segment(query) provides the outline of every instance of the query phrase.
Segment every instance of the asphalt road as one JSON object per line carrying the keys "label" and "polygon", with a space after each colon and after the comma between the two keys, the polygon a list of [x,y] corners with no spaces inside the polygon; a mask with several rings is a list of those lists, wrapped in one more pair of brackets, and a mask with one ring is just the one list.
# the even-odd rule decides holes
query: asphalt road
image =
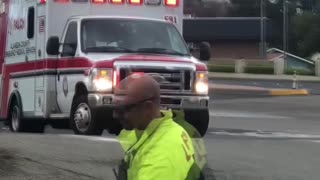
{"label": "asphalt road", "polygon": [[[230,79],[219,78],[211,80],[212,83],[219,84],[233,85],[250,86],[256,87],[271,88],[290,89],[292,89],[293,85],[293,81],[283,80],[262,80],[256,79],[256,80],[236,79]],[[320,82],[304,81],[296,81],[297,83],[297,88],[300,89],[305,89],[309,90],[312,94],[320,94]]]}
{"label": "asphalt road", "polygon": [[[211,117],[209,132],[204,139],[206,144],[210,169],[207,170],[215,175],[215,179],[228,180],[249,180],[253,179],[262,180],[266,179],[291,180],[299,179],[318,180],[318,176],[320,160],[319,154],[320,150],[320,103],[320,96],[290,97],[257,98],[249,97],[229,97],[222,95],[216,95],[211,103],[210,113]],[[112,168],[116,166],[123,153],[115,138],[106,134],[100,137],[74,136],[70,130],[55,130],[48,127],[44,135],[36,134],[13,134],[3,127],[0,134],[0,179],[101,179],[114,179]]]}

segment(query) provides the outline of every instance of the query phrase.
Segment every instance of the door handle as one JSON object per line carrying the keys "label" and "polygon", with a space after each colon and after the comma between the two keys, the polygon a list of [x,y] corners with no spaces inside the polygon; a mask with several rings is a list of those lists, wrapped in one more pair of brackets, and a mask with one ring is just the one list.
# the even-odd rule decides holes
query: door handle
{"label": "door handle", "polygon": [[57,74],[58,81],[60,81],[60,71],[58,69]]}

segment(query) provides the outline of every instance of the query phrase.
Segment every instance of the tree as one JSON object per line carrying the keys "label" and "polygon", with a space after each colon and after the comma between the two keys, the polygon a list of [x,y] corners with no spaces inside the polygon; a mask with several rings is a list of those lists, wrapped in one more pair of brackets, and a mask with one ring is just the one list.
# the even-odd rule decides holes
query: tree
{"label": "tree", "polygon": [[233,0],[231,1],[232,5],[231,8],[230,8],[228,16],[237,17],[256,17],[260,16],[260,0]]}
{"label": "tree", "polygon": [[313,54],[317,52],[320,52],[320,15],[318,15],[314,13],[308,12],[306,12],[301,15],[296,15],[293,21],[294,21],[294,34],[296,38],[297,44],[297,54],[300,56],[305,57],[309,57]]}

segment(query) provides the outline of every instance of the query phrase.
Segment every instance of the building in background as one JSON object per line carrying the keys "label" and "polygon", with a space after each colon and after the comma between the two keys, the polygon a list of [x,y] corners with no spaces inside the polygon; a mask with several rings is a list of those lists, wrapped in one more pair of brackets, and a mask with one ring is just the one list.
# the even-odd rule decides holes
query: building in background
{"label": "building in background", "polygon": [[[211,43],[212,49],[213,59],[261,59],[259,54],[260,32],[260,17],[208,17],[206,18],[188,18],[184,19],[184,23],[183,34],[186,41],[190,43],[197,43],[203,41],[207,41]],[[271,38],[272,32],[272,26],[271,22],[267,18],[266,23],[266,38],[267,42]]]}
{"label": "building in background", "polygon": [[302,9],[306,11],[310,11],[320,13],[320,1],[318,0],[300,0],[301,6],[302,4]]}

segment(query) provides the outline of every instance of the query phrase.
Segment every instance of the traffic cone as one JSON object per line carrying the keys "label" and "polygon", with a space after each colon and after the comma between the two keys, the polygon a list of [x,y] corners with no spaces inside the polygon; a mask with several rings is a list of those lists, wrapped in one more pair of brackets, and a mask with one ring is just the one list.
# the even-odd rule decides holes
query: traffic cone
{"label": "traffic cone", "polygon": [[297,89],[298,85],[297,82],[297,78],[296,71],[294,71],[293,81],[292,85],[292,89]]}

